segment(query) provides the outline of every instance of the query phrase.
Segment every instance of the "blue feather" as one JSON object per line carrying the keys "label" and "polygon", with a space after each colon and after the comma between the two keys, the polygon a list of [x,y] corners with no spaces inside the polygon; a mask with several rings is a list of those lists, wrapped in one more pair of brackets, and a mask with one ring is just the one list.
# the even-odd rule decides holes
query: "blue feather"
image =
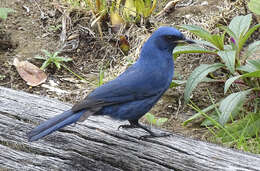
{"label": "blue feather", "polygon": [[71,110],[68,110],[46,121],[35,128],[28,133],[27,136],[29,137],[29,141],[35,141],[53,132],[70,124],[75,123],[79,120],[79,118],[83,115],[86,110],[78,111],[80,112],[75,113]]}

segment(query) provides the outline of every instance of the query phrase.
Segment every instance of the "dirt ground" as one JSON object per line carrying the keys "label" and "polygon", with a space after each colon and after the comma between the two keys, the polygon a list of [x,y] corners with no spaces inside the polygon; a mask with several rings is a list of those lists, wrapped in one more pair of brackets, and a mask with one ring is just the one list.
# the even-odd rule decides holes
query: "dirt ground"
{"label": "dirt ground", "polygon": [[[96,25],[92,26],[93,18],[92,13],[82,9],[72,9],[63,2],[55,0],[1,0],[0,7],[7,7],[16,10],[8,16],[7,21],[0,21],[0,39],[10,42],[9,46],[0,49],[0,75],[6,76],[0,82],[0,86],[25,91],[31,93],[58,99],[65,102],[74,103],[82,99],[92,90],[98,85],[99,75],[101,68],[105,70],[104,81],[111,80],[126,69],[132,62],[137,59],[141,47],[144,41],[156,27],[163,25],[196,24],[213,31],[217,24],[227,24],[234,15],[241,14],[248,14],[243,1],[238,1],[194,0],[185,0],[178,3],[173,11],[163,16],[157,17],[151,17],[149,26],[130,25],[122,33],[127,36],[131,48],[127,57],[119,50],[118,43],[118,35],[111,33],[111,29],[109,21],[102,23],[103,41],[99,34]],[[151,111],[151,113],[159,117],[166,117],[170,119],[162,126],[171,131],[183,134],[183,135],[204,140],[208,137],[207,129],[199,127],[199,122],[192,124],[185,128],[180,124],[195,113],[188,106],[184,105],[183,98],[184,85],[179,87],[169,89],[163,97]],[[85,78],[87,82],[81,81],[65,69],[58,70],[53,66],[47,69],[48,78],[46,82],[36,87],[30,87],[21,78],[13,65],[13,59],[26,60],[40,67],[43,62],[33,58],[37,55],[42,55],[43,49],[53,52],[63,49],[63,51],[60,55],[64,57],[71,57],[73,61],[66,64],[72,71]],[[215,56],[205,55],[190,54],[180,56],[175,62],[175,74],[178,79],[186,79],[194,68],[203,63],[211,63],[215,61]],[[223,84],[218,85],[214,84],[201,84],[193,94],[192,98],[193,102],[201,108],[208,106],[210,102],[206,89],[210,89],[213,97],[217,100],[223,97]],[[63,20],[67,20],[65,42],[61,41],[62,30],[61,26]],[[183,32],[190,38],[194,38],[191,34]],[[167,3],[164,1],[159,5],[162,7]],[[157,11],[162,10],[159,7]]]}

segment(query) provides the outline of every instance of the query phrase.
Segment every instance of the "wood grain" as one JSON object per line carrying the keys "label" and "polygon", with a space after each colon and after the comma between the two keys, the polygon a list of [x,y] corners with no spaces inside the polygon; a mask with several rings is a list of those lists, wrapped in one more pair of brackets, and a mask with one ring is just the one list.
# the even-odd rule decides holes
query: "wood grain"
{"label": "wood grain", "polygon": [[73,126],[69,126],[46,137],[36,142],[29,143],[25,134],[39,123],[70,108],[71,104],[66,104],[59,101],[22,92],[0,87],[0,169],[29,170],[112,170],[127,170],[131,171],[140,170],[173,170],[194,171],[229,170],[249,170],[260,171],[260,155],[250,154],[208,143],[186,138],[180,135],[173,134],[172,137],[140,140],[139,137],[147,133],[137,129],[127,130],[117,130],[118,125],[126,123],[117,121],[104,117],[91,117],[86,121]]}

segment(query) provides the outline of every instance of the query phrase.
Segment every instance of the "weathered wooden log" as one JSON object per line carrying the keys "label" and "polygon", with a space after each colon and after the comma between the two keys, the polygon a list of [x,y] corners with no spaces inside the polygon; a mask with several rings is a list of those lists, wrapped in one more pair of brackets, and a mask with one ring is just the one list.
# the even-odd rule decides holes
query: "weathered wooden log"
{"label": "weathered wooden log", "polygon": [[260,156],[226,148],[216,145],[187,138],[174,134],[170,137],[153,139],[139,140],[140,136],[147,133],[137,129],[125,130],[117,130],[117,128],[122,122],[112,120],[105,117],[92,117],[88,120],[75,126],[69,126],[46,137],[36,142],[29,143],[26,137],[26,133],[39,123],[71,107],[71,105],[60,102],[56,100],[38,96],[22,92],[0,87],[0,169],[29,170],[115,170],[182,170],[186,171],[237,170],[260,170]]}

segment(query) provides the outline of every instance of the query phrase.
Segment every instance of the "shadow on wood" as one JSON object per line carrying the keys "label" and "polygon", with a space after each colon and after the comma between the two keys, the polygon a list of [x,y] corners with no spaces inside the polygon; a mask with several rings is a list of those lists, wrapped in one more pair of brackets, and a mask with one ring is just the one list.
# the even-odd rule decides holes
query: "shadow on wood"
{"label": "shadow on wood", "polygon": [[103,117],[92,117],[88,120],[75,126],[69,126],[46,137],[36,142],[29,143],[26,138],[26,133],[39,123],[65,110],[69,109],[71,105],[60,102],[56,100],[30,94],[0,87],[0,169],[29,170],[123,170],[174,170],[195,171],[232,170],[260,170],[260,156],[225,148],[212,144],[190,139],[174,134],[172,137],[141,140],[137,138],[147,133],[139,129],[125,130],[117,130],[117,128],[122,122],[116,121]]}

